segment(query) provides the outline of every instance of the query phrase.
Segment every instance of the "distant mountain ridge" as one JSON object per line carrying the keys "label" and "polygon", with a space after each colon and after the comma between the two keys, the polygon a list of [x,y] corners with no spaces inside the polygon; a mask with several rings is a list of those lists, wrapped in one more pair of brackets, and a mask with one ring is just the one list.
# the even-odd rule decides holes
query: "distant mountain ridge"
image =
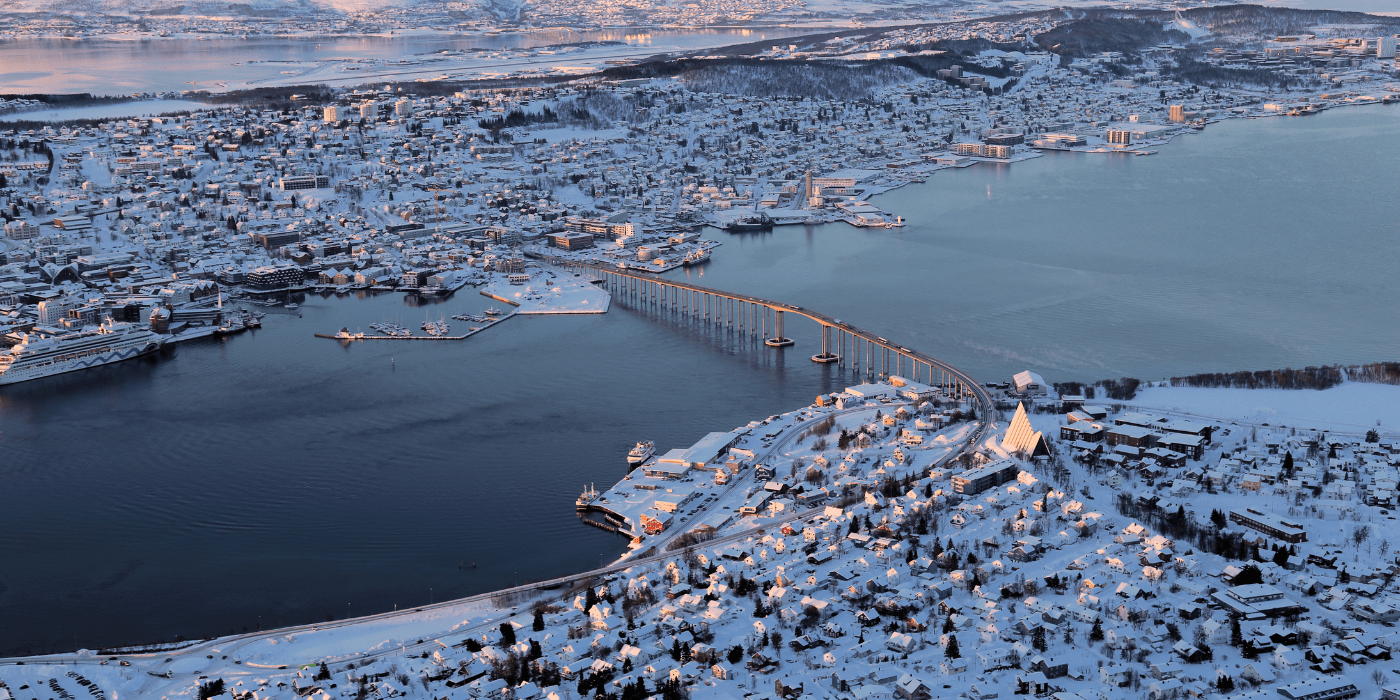
{"label": "distant mountain ridge", "polygon": [[[314,14],[342,14],[358,12],[371,12],[383,9],[418,4],[418,0],[244,0],[233,2],[190,0],[179,1],[165,0],[0,0],[0,13],[9,13],[78,15],[119,15],[237,17],[281,17]],[[492,5],[515,5],[507,1],[492,0]]]}

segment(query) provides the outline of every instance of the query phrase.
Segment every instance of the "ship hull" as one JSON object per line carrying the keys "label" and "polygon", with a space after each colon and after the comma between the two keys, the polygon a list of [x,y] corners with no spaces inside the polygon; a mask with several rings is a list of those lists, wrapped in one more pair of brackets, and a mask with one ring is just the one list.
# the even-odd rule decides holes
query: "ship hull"
{"label": "ship hull", "polygon": [[0,386],[18,383],[114,363],[135,358],[152,352],[160,347],[160,342],[150,341],[143,344],[96,354],[91,356],[62,361],[40,366],[16,368],[12,366],[0,375]]}
{"label": "ship hull", "polygon": [[761,223],[741,223],[737,222],[730,225],[729,230],[740,232],[746,232],[772,230],[773,222],[769,221]]}

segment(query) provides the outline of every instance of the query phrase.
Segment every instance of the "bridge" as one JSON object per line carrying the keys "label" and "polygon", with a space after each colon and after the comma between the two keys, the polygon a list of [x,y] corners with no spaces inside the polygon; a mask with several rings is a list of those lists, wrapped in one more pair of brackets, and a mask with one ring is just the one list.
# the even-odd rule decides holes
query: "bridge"
{"label": "bridge", "polygon": [[942,389],[945,396],[958,399],[969,398],[977,403],[979,415],[990,416],[994,406],[990,394],[966,373],[944,362],[838,319],[810,309],[743,294],[732,293],[616,267],[541,256],[544,261],[601,282],[615,297],[640,306],[691,316],[706,322],[758,338],[771,347],[793,346],[795,341],[785,336],[785,316],[792,313],[815,322],[821,327],[821,351],[811,356],[812,361],[847,366],[869,377],[885,378],[898,376]]}

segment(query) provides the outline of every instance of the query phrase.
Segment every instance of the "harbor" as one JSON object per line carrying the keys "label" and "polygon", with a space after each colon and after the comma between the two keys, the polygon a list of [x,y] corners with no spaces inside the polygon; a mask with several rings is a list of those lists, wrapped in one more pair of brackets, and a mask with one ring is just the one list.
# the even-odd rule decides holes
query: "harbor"
{"label": "harbor", "polygon": [[428,335],[414,335],[406,328],[393,323],[381,322],[370,325],[377,333],[351,332],[347,326],[335,333],[314,333],[315,337],[342,341],[381,340],[465,340],[517,315],[603,314],[609,310],[610,293],[579,274],[531,264],[521,273],[493,274],[479,294],[514,307],[508,313],[491,307],[480,314],[454,314],[451,320],[477,323],[467,332],[453,335],[446,319],[424,321],[423,328]]}

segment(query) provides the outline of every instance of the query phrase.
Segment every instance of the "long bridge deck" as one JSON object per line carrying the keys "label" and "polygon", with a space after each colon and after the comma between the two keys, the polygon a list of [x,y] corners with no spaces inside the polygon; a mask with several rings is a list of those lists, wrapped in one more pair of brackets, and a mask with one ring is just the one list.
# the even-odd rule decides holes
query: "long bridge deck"
{"label": "long bridge deck", "polygon": [[896,375],[943,388],[953,397],[971,399],[977,403],[980,415],[990,415],[993,405],[990,394],[966,373],[942,361],[841,320],[814,310],[749,295],[722,291],[686,282],[667,279],[597,264],[576,262],[541,256],[548,262],[602,281],[612,293],[634,301],[697,316],[739,331],[762,336],[765,344],[774,347],[790,346],[794,341],[784,336],[785,314],[797,314],[822,326],[822,351],[812,356],[814,362],[851,363],[881,377]]}

